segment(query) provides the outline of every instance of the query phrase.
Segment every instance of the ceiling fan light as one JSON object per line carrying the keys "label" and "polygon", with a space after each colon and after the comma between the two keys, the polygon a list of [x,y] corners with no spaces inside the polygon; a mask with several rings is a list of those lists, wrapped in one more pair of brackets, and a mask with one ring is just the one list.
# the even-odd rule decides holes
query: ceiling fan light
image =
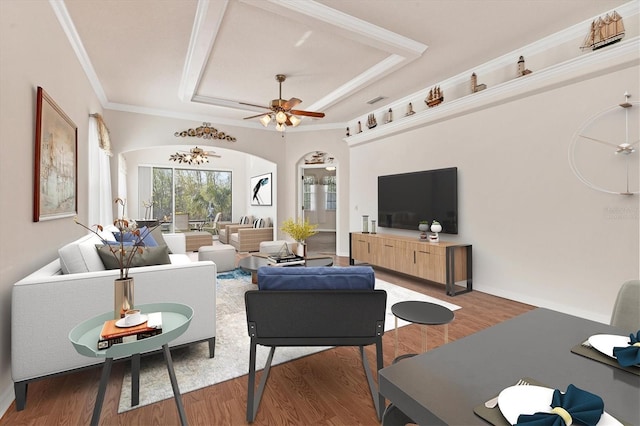
{"label": "ceiling fan light", "polygon": [[299,125],[301,121],[298,117],[294,115],[290,115],[289,117],[289,121],[291,122],[293,127],[295,127]]}
{"label": "ceiling fan light", "polygon": [[269,114],[267,114],[260,118],[260,121],[264,127],[267,127],[271,120],[271,115]]}
{"label": "ceiling fan light", "polygon": [[284,132],[285,130],[286,125],[285,127],[285,125],[281,123],[277,123],[276,126],[276,130],[280,132]]}
{"label": "ceiling fan light", "polygon": [[285,123],[287,119],[287,115],[282,111],[278,111],[276,114],[275,119],[276,117],[276,121],[278,124],[282,124]]}

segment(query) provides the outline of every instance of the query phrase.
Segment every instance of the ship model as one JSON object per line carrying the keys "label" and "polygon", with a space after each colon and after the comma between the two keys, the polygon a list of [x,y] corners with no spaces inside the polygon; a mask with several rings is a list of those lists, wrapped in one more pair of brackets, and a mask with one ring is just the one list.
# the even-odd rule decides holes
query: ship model
{"label": "ship model", "polygon": [[607,14],[604,18],[600,17],[592,22],[590,30],[581,48],[582,50],[589,49],[596,50],[619,41],[624,37],[625,33],[624,25],[621,17],[617,12],[613,11],[611,14]]}
{"label": "ship model", "polygon": [[444,99],[443,93],[440,88],[441,87],[437,86],[435,87],[429,91],[429,96],[424,100],[428,107],[433,107],[439,105]]}
{"label": "ship model", "polygon": [[368,115],[367,126],[370,129],[375,128],[377,125],[377,121],[374,114],[373,113]]}

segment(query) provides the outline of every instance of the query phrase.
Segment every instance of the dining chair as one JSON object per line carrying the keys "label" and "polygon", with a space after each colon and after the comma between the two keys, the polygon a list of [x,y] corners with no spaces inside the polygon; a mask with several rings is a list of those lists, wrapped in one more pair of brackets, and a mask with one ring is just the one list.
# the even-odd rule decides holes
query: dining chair
{"label": "dining chair", "polygon": [[622,328],[629,332],[636,333],[640,328],[640,280],[631,280],[622,284],[617,296],[614,306],[611,318],[610,325]]}

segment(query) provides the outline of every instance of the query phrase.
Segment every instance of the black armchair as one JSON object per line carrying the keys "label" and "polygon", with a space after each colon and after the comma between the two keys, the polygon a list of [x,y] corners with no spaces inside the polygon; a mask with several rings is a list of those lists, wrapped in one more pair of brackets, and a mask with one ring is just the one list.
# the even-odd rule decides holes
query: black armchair
{"label": "black armchair", "polygon": [[[376,346],[377,371],[383,368],[382,338],[384,331],[386,304],[386,291],[373,289],[374,280],[372,267],[321,268],[291,267],[262,267],[258,272],[258,284],[261,289],[245,293],[248,330],[251,340],[247,408],[247,422],[253,422],[266,384],[276,346],[358,346],[377,416],[381,419],[385,399],[378,393],[363,347],[372,344]],[[256,393],[256,345],[267,346],[271,349]]]}

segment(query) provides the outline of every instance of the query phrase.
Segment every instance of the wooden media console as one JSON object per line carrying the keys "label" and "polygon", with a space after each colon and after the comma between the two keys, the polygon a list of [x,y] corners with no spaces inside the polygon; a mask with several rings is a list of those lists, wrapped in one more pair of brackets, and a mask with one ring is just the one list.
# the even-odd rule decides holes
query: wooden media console
{"label": "wooden media console", "polygon": [[[439,242],[435,243],[414,238],[387,234],[350,233],[350,264],[354,265],[356,261],[366,263],[438,283],[444,284],[448,295],[452,296],[472,290],[472,245],[449,242]],[[456,282],[464,281],[467,288],[456,292]]]}

